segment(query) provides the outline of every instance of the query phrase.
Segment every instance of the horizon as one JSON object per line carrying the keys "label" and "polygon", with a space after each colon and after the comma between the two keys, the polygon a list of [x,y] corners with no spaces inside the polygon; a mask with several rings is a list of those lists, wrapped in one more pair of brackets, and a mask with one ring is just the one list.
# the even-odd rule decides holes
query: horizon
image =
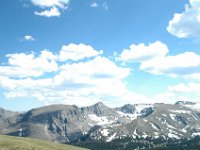
{"label": "horizon", "polygon": [[[102,102],[101,101],[93,104],[83,106],[73,105],[75,104],[70,105],[66,104],[60,104],[62,103],[58,104],[55,104],[45,105],[37,107],[34,107],[27,110],[22,110],[20,111],[7,109],[0,107],[1,108],[7,111],[11,111],[21,113],[26,112],[32,110],[44,108],[44,107],[57,106],[61,105],[62,106],[74,106],[80,108],[91,107],[100,103],[106,106],[107,107],[111,108],[112,109],[123,107],[127,105],[153,105],[157,104],[172,105],[176,105],[177,102],[188,102],[190,103],[190,101],[177,101],[174,103],[163,103],[165,102],[161,103],[158,102],[154,103],[141,103],[129,104],[129,103],[121,105],[121,106],[114,107],[110,106],[108,106]],[[200,103],[196,102],[196,103],[193,104],[195,105],[199,105]],[[192,104],[188,104],[190,105]]]}
{"label": "horizon", "polygon": [[128,0],[125,2],[118,0],[56,0],[52,1],[46,0],[2,0],[0,7],[0,16],[1,20],[0,37],[0,107],[8,110],[19,111],[26,111],[31,109],[53,104],[76,105],[79,107],[92,105],[101,102],[107,106],[112,107],[118,107],[127,104],[147,104],[162,103],[173,104],[178,101],[184,101],[199,102],[200,92],[200,20],[199,11],[200,1],[196,0],[185,0],[181,1],[167,0],[162,1],[158,0],[152,0],[147,2],[143,0]]}

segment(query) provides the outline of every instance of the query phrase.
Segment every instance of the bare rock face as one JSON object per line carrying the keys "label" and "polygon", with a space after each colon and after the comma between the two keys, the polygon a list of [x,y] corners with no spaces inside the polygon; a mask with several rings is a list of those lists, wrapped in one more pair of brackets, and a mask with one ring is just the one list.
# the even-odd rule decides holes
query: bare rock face
{"label": "bare rock face", "polygon": [[74,105],[52,105],[30,110],[30,111],[23,113],[19,113],[3,110],[5,109],[0,108],[0,124],[1,134],[7,134],[17,136],[34,137],[32,138],[44,139],[66,143],[67,142],[102,140],[108,142],[109,142],[115,139],[121,139],[125,137],[130,137],[134,139],[143,138],[157,138],[162,137],[166,139],[172,138],[179,139],[192,137],[196,135],[200,135],[200,113],[180,103],[174,105],[164,104],[140,104],[132,105],[128,104],[117,108],[110,108],[100,102],[94,105],[86,107],[78,107]]}
{"label": "bare rock face", "polygon": [[19,113],[6,110],[2,108],[0,108],[0,133],[7,130],[6,128],[11,125],[17,122],[18,117]]}
{"label": "bare rock face", "polygon": [[134,114],[136,110],[135,106],[133,105],[127,104],[121,107],[115,109],[119,111],[120,111],[124,113]]}

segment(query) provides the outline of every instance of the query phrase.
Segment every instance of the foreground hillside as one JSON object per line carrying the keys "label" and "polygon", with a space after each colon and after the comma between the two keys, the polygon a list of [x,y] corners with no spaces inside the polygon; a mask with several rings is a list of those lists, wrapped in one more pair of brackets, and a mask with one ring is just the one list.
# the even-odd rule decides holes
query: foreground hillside
{"label": "foreground hillside", "polygon": [[0,136],[0,149],[3,150],[84,150],[83,148],[79,148],[74,146],[72,146],[61,144],[53,143],[41,140],[38,140],[26,138],[13,137],[7,136]]}

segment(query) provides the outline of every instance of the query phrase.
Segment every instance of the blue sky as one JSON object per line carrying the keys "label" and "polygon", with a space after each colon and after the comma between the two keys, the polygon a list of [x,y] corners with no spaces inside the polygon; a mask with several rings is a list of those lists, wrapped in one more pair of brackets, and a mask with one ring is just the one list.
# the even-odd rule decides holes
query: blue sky
{"label": "blue sky", "polygon": [[114,107],[129,103],[151,103],[160,102],[173,103],[179,100],[183,100],[198,101],[200,90],[200,57],[199,48],[200,44],[199,40],[200,30],[200,0],[152,0],[147,2],[146,0],[73,0],[2,0],[0,7],[0,87],[0,106],[8,109],[21,111],[40,106],[52,104],[74,104],[80,106],[90,105],[100,101],[104,102],[108,106]]}

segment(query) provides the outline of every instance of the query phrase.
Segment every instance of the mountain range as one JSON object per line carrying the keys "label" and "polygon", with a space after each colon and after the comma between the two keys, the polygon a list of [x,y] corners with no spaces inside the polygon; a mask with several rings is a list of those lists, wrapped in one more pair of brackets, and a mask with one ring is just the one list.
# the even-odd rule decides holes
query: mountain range
{"label": "mountain range", "polygon": [[74,105],[51,105],[30,110],[22,113],[9,111],[2,108],[0,108],[0,134],[5,135],[17,136],[48,140],[63,143],[76,143],[80,142],[85,143],[98,141],[102,141],[105,143],[109,143],[116,140],[121,141],[127,139],[134,142],[139,140],[148,141],[149,139],[154,140],[167,141],[172,140],[191,139],[200,135],[200,105],[197,103],[179,101],[174,104],[165,104],[161,103],[151,104],[135,104],[133,105],[129,104],[116,108],[111,108],[100,102],[88,107],[78,107]]}

